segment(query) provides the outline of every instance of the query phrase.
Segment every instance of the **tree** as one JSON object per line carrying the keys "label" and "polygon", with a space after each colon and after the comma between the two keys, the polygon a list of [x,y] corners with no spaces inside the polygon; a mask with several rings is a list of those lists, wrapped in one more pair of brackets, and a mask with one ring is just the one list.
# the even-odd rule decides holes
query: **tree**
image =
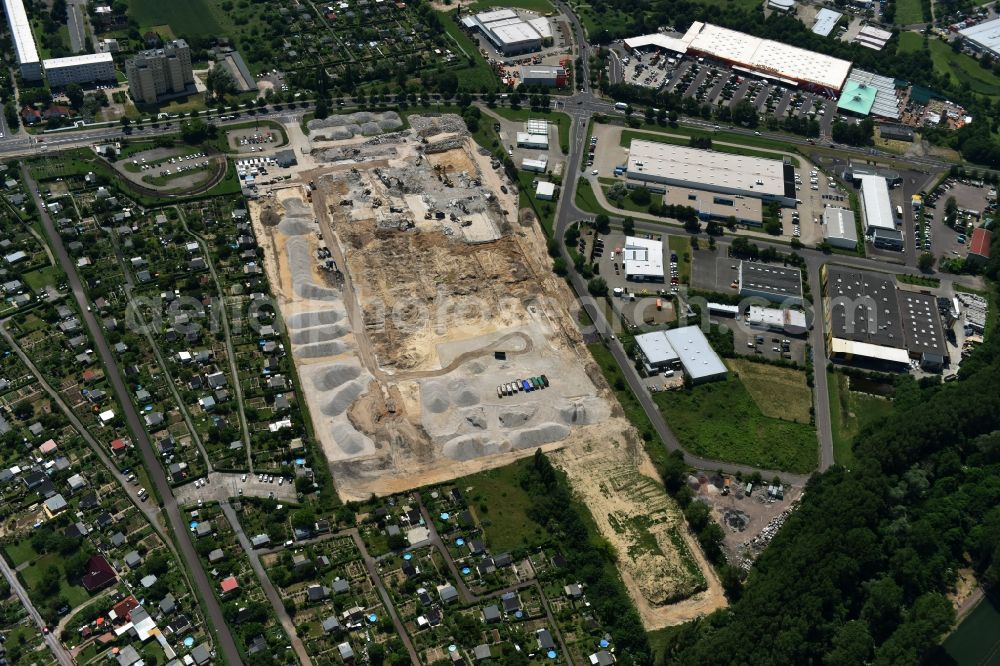
{"label": "tree", "polygon": [[596,296],[605,296],[608,291],[606,280],[602,277],[593,277],[588,283],[588,290],[591,295]]}
{"label": "tree", "polygon": [[205,81],[209,93],[219,100],[223,100],[227,94],[235,93],[236,89],[236,84],[231,74],[227,68],[218,63],[210,69]]}
{"label": "tree", "polygon": [[203,143],[209,135],[210,129],[208,125],[201,119],[195,119],[191,120],[186,120],[181,123],[181,136],[184,141],[191,145],[197,145]]}
{"label": "tree", "polygon": [[638,187],[631,190],[629,197],[637,206],[647,206],[651,201],[651,195],[649,190],[644,186],[642,187]]}
{"label": "tree", "polygon": [[935,261],[934,255],[930,252],[922,252],[918,258],[918,266],[921,271],[929,272],[933,268]]}
{"label": "tree", "polygon": [[623,232],[628,236],[634,235],[635,230],[635,225],[633,217],[628,216],[623,219]]}
{"label": "tree", "polygon": [[81,86],[76,83],[69,83],[65,89],[65,93],[69,101],[71,107],[76,110],[82,108],[84,101],[84,92]]}
{"label": "tree", "polygon": [[602,234],[606,234],[610,232],[610,219],[608,215],[601,213],[596,216],[594,222],[596,231]]}

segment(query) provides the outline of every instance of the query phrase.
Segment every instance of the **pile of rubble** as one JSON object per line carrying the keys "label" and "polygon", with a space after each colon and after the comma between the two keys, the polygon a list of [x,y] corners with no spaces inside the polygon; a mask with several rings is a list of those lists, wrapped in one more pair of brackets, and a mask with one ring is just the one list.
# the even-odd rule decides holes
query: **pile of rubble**
{"label": "pile of rubble", "polygon": [[768,522],[758,534],[741,545],[739,549],[739,560],[738,565],[747,572],[756,559],[764,550],[780,529],[791,514],[797,507],[797,500],[783,511]]}
{"label": "pile of rubble", "polygon": [[323,119],[315,119],[308,122],[307,127],[316,139],[339,140],[348,139],[358,136],[371,136],[399,129],[404,125],[397,112],[391,111],[382,113],[358,112],[351,114],[332,115]]}
{"label": "pile of rubble", "polygon": [[449,150],[462,148],[464,144],[464,137],[458,136],[426,144],[423,148],[424,154],[431,154],[445,152]]}
{"label": "pile of rubble", "polygon": [[419,136],[424,138],[438,134],[445,133],[453,133],[465,135],[468,131],[464,121],[459,115],[453,114],[444,114],[437,116],[412,115],[409,119],[411,127]]}
{"label": "pile of rubble", "polygon": [[397,157],[397,149],[391,145],[371,144],[366,142],[366,144],[342,146],[317,151],[316,156],[320,161],[327,162],[353,161],[360,162],[369,161],[375,159],[389,159]]}

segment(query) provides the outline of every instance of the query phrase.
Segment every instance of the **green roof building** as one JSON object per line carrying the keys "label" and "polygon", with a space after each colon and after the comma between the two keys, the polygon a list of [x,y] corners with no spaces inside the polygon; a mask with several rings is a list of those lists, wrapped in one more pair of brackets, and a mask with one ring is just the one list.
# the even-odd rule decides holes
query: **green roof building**
{"label": "green roof building", "polygon": [[864,117],[869,115],[875,101],[877,90],[875,87],[866,85],[850,79],[848,79],[845,84],[842,94],[837,104],[838,111],[852,114],[858,116]]}

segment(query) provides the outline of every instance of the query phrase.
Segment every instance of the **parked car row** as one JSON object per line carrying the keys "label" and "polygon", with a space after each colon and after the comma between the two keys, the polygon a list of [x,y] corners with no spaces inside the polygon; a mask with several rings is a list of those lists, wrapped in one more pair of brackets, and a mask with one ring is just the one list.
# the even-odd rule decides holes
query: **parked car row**
{"label": "parked car row", "polygon": [[549,381],[545,374],[524,379],[516,379],[511,382],[499,385],[497,388],[497,394],[500,398],[517,394],[519,392],[529,392],[542,389],[549,387]]}

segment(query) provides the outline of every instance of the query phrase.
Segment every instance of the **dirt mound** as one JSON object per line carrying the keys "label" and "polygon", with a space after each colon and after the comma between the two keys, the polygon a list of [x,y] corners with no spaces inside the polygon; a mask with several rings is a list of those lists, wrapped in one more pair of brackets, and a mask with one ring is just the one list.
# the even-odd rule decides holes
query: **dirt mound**
{"label": "dirt mound", "polygon": [[559,414],[563,421],[570,425],[588,425],[600,422],[608,417],[608,411],[604,403],[600,403],[590,400],[588,401],[574,401],[568,404],[559,407]]}
{"label": "dirt mound", "polygon": [[459,380],[451,383],[448,387],[450,393],[452,397],[452,401],[458,406],[467,407],[478,405],[481,400],[479,395],[474,391],[462,380]]}
{"label": "dirt mound", "polygon": [[318,358],[328,356],[335,356],[343,353],[349,349],[347,345],[340,341],[332,341],[328,342],[322,342],[305,345],[293,349],[293,353],[296,357],[303,358]]}
{"label": "dirt mound", "polygon": [[444,446],[442,451],[445,457],[455,460],[468,461],[509,450],[509,445],[491,440],[487,437],[482,435],[466,435],[448,441]]}
{"label": "dirt mound", "polygon": [[392,131],[403,127],[403,122],[395,111],[381,113],[361,112],[350,114],[341,114],[333,115],[321,120],[312,120],[307,123],[308,129],[318,137],[335,140],[352,138],[357,135],[370,136]]}
{"label": "dirt mound", "polygon": [[518,428],[524,425],[535,415],[536,409],[529,406],[524,406],[520,408],[504,411],[499,414],[499,419],[500,425],[506,428]]}
{"label": "dirt mound", "polygon": [[300,218],[296,218],[286,217],[279,223],[278,228],[281,232],[289,236],[299,236],[306,235],[312,232],[313,226],[310,221]]}
{"label": "dirt mound", "polygon": [[292,328],[303,328],[334,324],[342,319],[342,315],[334,310],[322,310],[316,311],[297,313],[287,318],[285,323]]}
{"label": "dirt mound", "polygon": [[356,455],[364,451],[373,447],[371,440],[366,437],[355,429],[347,422],[335,424],[331,431],[335,442],[342,451],[348,455]]}
{"label": "dirt mound", "polygon": [[484,410],[480,407],[465,411],[464,414],[466,422],[473,427],[479,429],[486,429],[488,424],[487,417]]}
{"label": "dirt mound", "polygon": [[541,424],[538,426],[517,431],[511,434],[510,438],[512,444],[515,449],[521,449],[535,447],[564,439],[569,435],[570,431],[569,427],[563,424],[549,422]]}
{"label": "dirt mound", "polygon": [[361,368],[357,366],[344,364],[339,364],[331,367],[322,374],[313,378],[313,383],[316,388],[322,391],[328,391],[333,390],[349,381],[356,379],[361,374]]}
{"label": "dirt mound", "polygon": [[356,379],[345,384],[338,389],[334,391],[329,401],[321,409],[322,413],[327,416],[338,416],[346,411],[350,406],[365,390],[365,386],[363,382]]}
{"label": "dirt mound", "polygon": [[302,345],[319,342],[325,342],[337,339],[349,332],[349,328],[341,323],[336,325],[321,327],[313,327],[296,330],[290,334],[290,341],[296,345]]}

